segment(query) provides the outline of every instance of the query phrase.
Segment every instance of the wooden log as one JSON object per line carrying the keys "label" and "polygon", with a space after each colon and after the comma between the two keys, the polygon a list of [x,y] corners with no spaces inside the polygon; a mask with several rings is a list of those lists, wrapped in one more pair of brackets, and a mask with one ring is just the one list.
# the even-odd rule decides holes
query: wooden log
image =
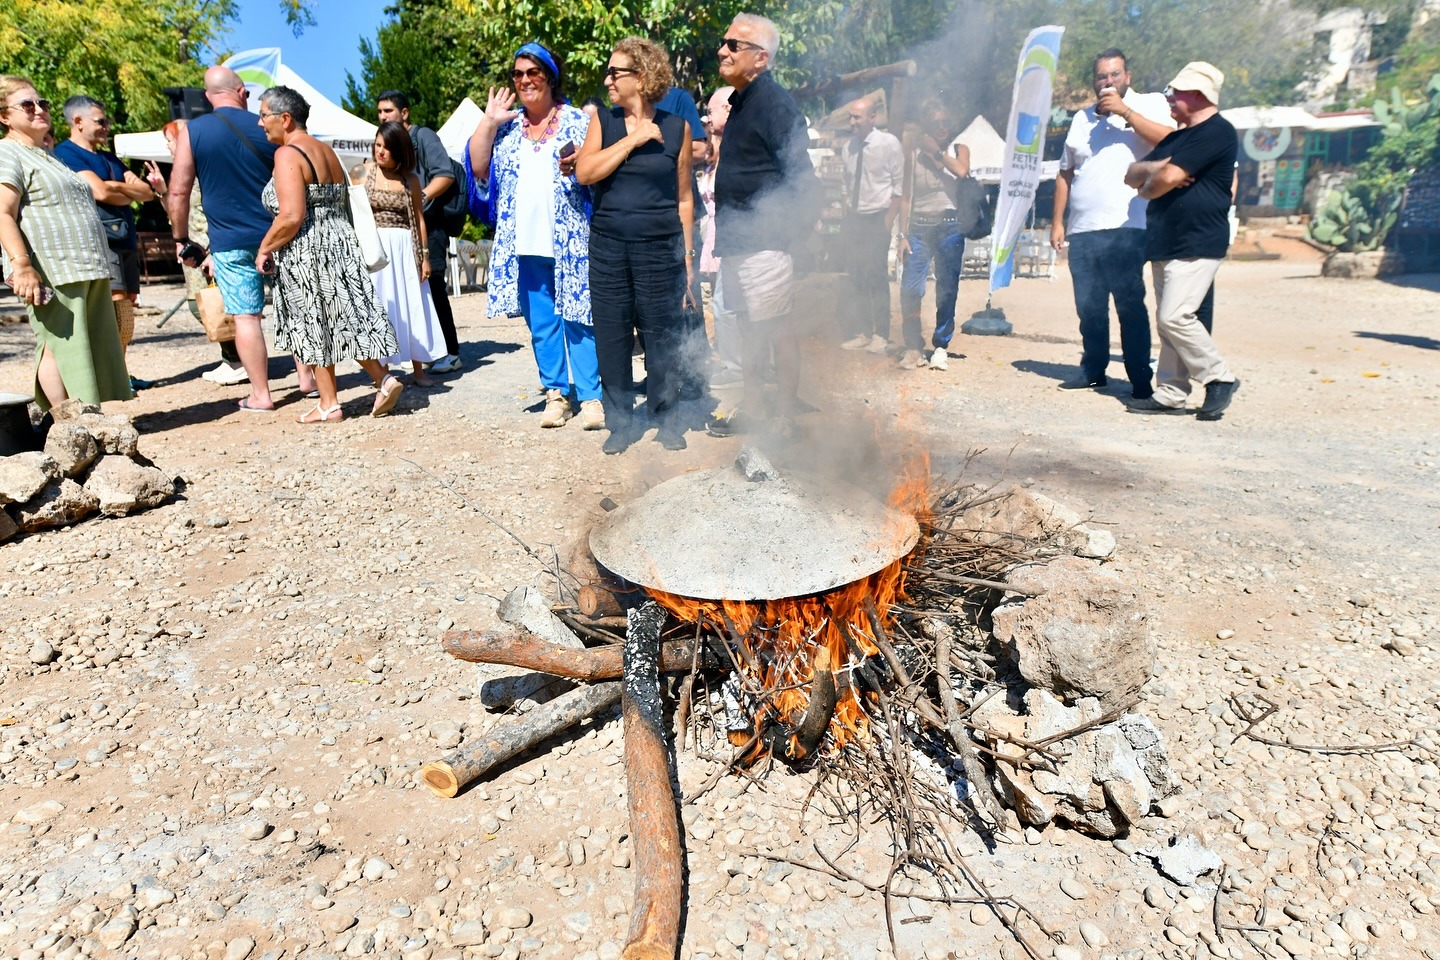
{"label": "wooden log", "polygon": [[581,614],[591,619],[597,619],[622,615],[622,608],[615,594],[597,582],[583,584],[577,589],[576,606]]}
{"label": "wooden log", "polygon": [[681,845],[677,804],[670,777],[669,752],[663,729],[663,709],[659,687],[659,637],[666,614],[653,600],[630,612],[630,624],[624,646],[625,664],[622,704],[627,795],[636,878],[629,937],[622,954],[623,960],[673,960],[677,956],[682,900],[683,853]]}
{"label": "wooden log", "polygon": [[622,683],[614,681],[576,689],[523,715],[501,719],[489,728],[482,739],[467,744],[441,760],[425,764],[421,772],[427,786],[437,797],[452,798],[463,787],[505,761],[575,724],[595,715],[620,699]]}
{"label": "wooden log", "polygon": [[[577,680],[592,681],[617,679],[623,674],[623,649],[620,645],[602,646],[577,650],[549,643],[523,629],[510,633],[494,633],[478,631],[448,631],[442,639],[442,648],[457,659],[472,662],[501,664]],[[668,641],[661,646],[659,664],[660,672],[689,671],[695,659],[696,640]],[[717,662],[702,652],[701,665]]]}

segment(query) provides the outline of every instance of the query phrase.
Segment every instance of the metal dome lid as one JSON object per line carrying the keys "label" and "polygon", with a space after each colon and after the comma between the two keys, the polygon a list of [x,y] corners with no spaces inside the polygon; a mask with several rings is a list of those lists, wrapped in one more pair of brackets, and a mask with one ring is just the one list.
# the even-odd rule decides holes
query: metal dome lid
{"label": "metal dome lid", "polygon": [[734,466],[695,472],[667,480],[603,518],[591,531],[590,543],[594,558],[615,574],[640,585],[695,599],[770,600],[829,591],[867,576],[909,553],[919,538],[917,520],[890,507],[852,484],[800,474],[780,475],[754,451],[746,447]]}

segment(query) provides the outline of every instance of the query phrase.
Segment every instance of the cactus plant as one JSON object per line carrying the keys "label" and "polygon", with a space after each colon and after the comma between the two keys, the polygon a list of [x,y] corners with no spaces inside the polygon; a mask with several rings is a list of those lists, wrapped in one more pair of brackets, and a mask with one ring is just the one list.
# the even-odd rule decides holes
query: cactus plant
{"label": "cactus plant", "polygon": [[1309,227],[1310,237],[1343,253],[1378,250],[1397,221],[1407,185],[1415,169],[1440,160],[1440,74],[1435,75],[1410,103],[1394,88],[1388,100],[1378,98],[1373,105],[1375,119],[1382,125],[1383,135],[1343,191],[1332,191],[1313,217]]}
{"label": "cactus plant", "polygon": [[1343,252],[1362,252],[1378,249],[1397,220],[1400,203],[1400,196],[1380,199],[1373,209],[1360,196],[1348,191],[1331,191],[1324,204],[1316,213],[1310,224],[1310,237]]}

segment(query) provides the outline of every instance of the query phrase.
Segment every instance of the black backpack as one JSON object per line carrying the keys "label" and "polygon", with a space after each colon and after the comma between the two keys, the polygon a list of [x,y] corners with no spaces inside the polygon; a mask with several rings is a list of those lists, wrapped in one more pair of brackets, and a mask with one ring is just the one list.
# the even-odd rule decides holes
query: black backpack
{"label": "black backpack", "polygon": [[956,219],[964,236],[968,239],[979,239],[989,236],[993,229],[993,213],[985,186],[971,176],[957,179],[954,189],[954,197],[956,209]]}
{"label": "black backpack", "polygon": [[442,231],[447,237],[458,237],[465,227],[467,214],[466,177],[463,165],[450,158],[451,175],[454,181],[444,193],[427,204],[424,211],[427,225],[430,229]]}

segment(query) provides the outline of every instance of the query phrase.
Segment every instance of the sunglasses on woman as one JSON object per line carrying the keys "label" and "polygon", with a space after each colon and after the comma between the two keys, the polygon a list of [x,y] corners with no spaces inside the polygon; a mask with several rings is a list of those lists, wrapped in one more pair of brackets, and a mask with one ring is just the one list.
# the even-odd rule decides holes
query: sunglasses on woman
{"label": "sunglasses on woman", "polygon": [[37,100],[26,99],[14,104],[8,105],[5,110],[16,108],[20,108],[28,115],[34,115],[37,111],[50,112],[52,104],[50,100],[42,98]]}
{"label": "sunglasses on woman", "polygon": [[533,81],[541,80],[545,78],[544,72],[538,67],[532,67],[524,70],[518,69],[512,69],[510,74],[512,81],[518,83],[523,79],[528,78]]}
{"label": "sunglasses on woman", "polygon": [[638,73],[638,69],[618,66],[608,66],[604,72],[604,77],[608,79],[615,80],[622,76],[633,75]]}

